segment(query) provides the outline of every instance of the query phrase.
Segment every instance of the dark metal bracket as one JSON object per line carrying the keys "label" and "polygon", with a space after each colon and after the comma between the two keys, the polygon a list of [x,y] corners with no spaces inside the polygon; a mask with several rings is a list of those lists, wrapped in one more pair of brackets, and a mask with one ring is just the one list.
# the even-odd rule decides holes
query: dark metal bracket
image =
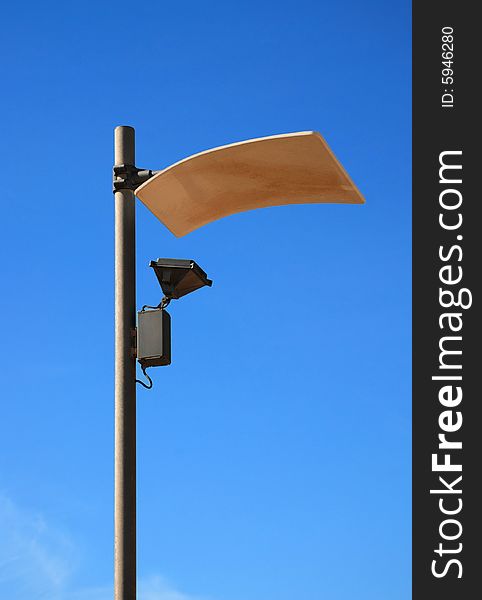
{"label": "dark metal bracket", "polygon": [[141,169],[129,164],[122,164],[113,166],[113,192],[126,189],[134,191],[138,187],[156,174],[155,171],[145,169]]}
{"label": "dark metal bracket", "polygon": [[135,327],[131,330],[132,344],[131,351],[131,355],[135,358],[137,358],[137,327]]}

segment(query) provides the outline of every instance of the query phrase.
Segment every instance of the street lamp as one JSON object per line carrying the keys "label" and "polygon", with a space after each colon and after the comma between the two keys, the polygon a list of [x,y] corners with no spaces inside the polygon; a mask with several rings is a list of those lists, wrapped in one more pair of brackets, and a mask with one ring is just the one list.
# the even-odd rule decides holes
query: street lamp
{"label": "street lamp", "polygon": [[206,273],[192,260],[172,259],[160,258],[155,261],[151,261],[150,265],[154,270],[164,295],[158,306],[154,307],[145,305],[138,314],[137,325],[137,333],[136,356],[149,385],[139,380],[135,380],[149,390],[152,386],[152,381],[146,372],[147,368],[158,366],[168,366],[171,362],[171,325],[170,316],[165,309],[172,299],[178,299],[203,287],[212,285],[212,281],[208,279]]}
{"label": "street lamp", "polygon": [[[270,206],[311,203],[336,203],[363,204],[363,197],[319,133],[311,131],[259,138],[216,148],[189,157],[159,171],[137,168],[135,160],[135,133],[132,127],[120,126],[115,129],[113,190],[115,197],[115,544],[114,553],[115,567],[114,582],[115,600],[136,600],[136,352],[143,368],[170,364],[170,319],[165,310],[166,302],[211,283],[204,272],[192,261],[161,259],[151,262],[166,299],[151,311],[140,311],[139,332],[136,328],[135,267],[135,194],[174,235],[180,237],[210,222],[235,213]],[[141,328],[155,333],[152,338],[143,337]]]}
{"label": "street lamp", "polygon": [[160,258],[155,261],[151,261],[149,266],[153,268],[165,297],[167,300],[178,299],[204,286],[212,286],[212,281],[208,279],[206,273],[192,260],[168,259]]}

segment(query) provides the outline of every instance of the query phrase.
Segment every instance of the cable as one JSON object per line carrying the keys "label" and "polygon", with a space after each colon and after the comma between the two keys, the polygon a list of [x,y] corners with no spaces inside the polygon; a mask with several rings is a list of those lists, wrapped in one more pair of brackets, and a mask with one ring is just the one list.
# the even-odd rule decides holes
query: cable
{"label": "cable", "polygon": [[145,305],[142,307],[141,312],[144,312],[146,308],[153,309],[162,309],[166,308],[169,304],[171,300],[171,298],[164,296],[159,304],[160,305],[155,306]]}
{"label": "cable", "polygon": [[171,298],[167,296],[164,296],[161,301],[158,307],[159,308],[163,309],[167,307],[171,301]]}
{"label": "cable", "polygon": [[146,307],[147,308],[152,309],[156,309],[160,308],[160,305],[156,306],[146,305],[144,305],[141,310],[141,312],[145,312]]}
{"label": "cable", "polygon": [[136,379],[136,383],[138,383],[140,384],[147,389],[151,389],[153,387],[153,383],[151,379],[147,373],[146,372],[147,367],[141,366],[141,369],[144,375],[147,379],[149,381],[150,385],[149,385],[144,382],[140,380]]}

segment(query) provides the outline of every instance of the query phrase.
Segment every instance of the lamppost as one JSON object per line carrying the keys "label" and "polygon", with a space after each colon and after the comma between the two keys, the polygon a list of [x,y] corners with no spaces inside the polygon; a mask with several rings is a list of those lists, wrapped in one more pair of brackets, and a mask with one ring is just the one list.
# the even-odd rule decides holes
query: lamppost
{"label": "lamppost", "polygon": [[256,139],[217,148],[191,156],[160,171],[137,168],[135,162],[135,133],[133,127],[121,126],[115,129],[114,141],[115,249],[115,503],[114,586],[115,600],[136,600],[136,356],[144,372],[147,367],[170,364],[170,319],[164,308],[169,301],[210,283],[202,269],[192,261],[161,259],[151,262],[165,295],[159,306],[150,311],[141,311],[136,329],[135,200],[136,195],[175,236],[180,237],[212,221],[235,213],[269,206],[310,203],[336,203],[363,204],[363,197],[321,136],[315,132],[303,132]]}

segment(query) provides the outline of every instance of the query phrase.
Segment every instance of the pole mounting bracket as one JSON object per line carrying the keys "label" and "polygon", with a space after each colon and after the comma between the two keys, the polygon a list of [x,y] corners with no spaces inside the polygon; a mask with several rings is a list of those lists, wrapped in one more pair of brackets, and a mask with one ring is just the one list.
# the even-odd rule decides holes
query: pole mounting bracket
{"label": "pole mounting bracket", "polygon": [[121,164],[113,166],[113,191],[114,193],[121,190],[129,190],[133,191],[143,183],[155,175],[154,171],[146,169],[141,169],[129,164]]}

